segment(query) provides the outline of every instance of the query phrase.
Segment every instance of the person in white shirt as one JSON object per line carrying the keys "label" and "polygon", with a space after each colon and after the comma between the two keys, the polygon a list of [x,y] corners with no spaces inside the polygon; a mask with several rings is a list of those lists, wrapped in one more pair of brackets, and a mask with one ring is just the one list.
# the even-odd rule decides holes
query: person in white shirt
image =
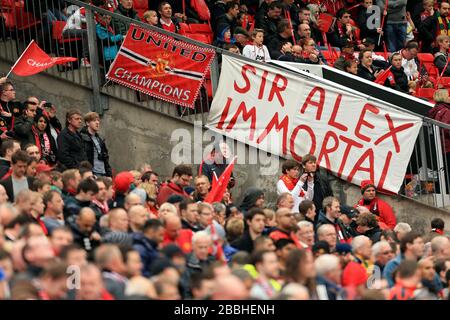
{"label": "person in white shirt", "polygon": [[252,33],[253,44],[245,46],[243,50],[243,56],[247,57],[253,60],[264,62],[270,61],[271,59],[269,52],[267,48],[263,43],[264,39],[264,30],[260,29],[255,29]]}
{"label": "person in white shirt", "polygon": [[[313,200],[314,194],[314,177],[306,173],[302,174],[299,179],[300,164],[293,160],[286,160],[282,167],[282,175],[277,183],[277,194],[280,195],[283,193],[289,193],[293,196],[294,200],[294,205],[293,212],[299,212],[299,207],[300,203],[306,199],[309,200]],[[304,191],[303,186],[307,183],[308,187],[308,191]]]}

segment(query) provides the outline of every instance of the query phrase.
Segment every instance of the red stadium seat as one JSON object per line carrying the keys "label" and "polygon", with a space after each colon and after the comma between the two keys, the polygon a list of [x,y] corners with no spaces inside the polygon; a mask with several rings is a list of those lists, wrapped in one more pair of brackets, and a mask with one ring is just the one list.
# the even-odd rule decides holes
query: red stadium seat
{"label": "red stadium seat", "polygon": [[194,40],[205,43],[206,44],[210,44],[212,43],[210,39],[211,38],[207,36],[209,35],[201,34],[186,34],[186,38],[187,37]]}
{"label": "red stadium seat", "polygon": [[418,58],[420,62],[425,68],[429,76],[436,77],[438,74],[437,68],[435,67],[434,62],[434,56],[430,53],[418,53]]}
{"label": "red stadium seat", "polygon": [[66,21],[53,21],[52,26],[52,38],[60,43],[65,43],[77,41],[82,40],[81,38],[71,37],[67,38],[63,38],[63,30],[66,24]]}
{"label": "red stadium seat", "polygon": [[15,29],[21,31],[30,28],[39,24],[41,22],[38,20],[36,20],[32,14],[24,11],[23,7],[15,7],[10,10],[2,12],[1,14],[4,19],[5,27],[10,30]]}
{"label": "red stadium seat", "polygon": [[195,34],[206,35],[208,38],[208,42],[206,43],[212,43],[213,39],[213,32],[210,25],[208,24],[190,24],[189,27],[190,29],[190,33]]}
{"label": "red stadium seat", "polygon": [[450,77],[443,77],[438,80],[436,80],[436,82],[439,81],[439,84],[443,86],[445,88],[450,88]]}
{"label": "red stadium seat", "polygon": [[188,24],[184,23],[180,23],[180,28],[179,32],[181,35],[185,35],[186,34],[191,33],[190,26]]}
{"label": "red stadium seat", "polygon": [[416,96],[421,98],[425,98],[432,101],[435,90],[434,88],[417,88],[416,91]]}

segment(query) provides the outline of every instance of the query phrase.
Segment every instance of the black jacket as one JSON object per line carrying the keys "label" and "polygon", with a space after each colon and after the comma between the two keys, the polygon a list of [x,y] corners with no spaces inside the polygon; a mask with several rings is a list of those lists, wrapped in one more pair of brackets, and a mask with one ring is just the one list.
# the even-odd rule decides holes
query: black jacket
{"label": "black jacket", "polygon": [[[333,192],[329,183],[327,174],[321,170],[317,170],[314,176],[314,194],[313,201],[316,208],[316,212],[319,212],[322,208],[322,203],[323,199],[329,196],[333,196]],[[308,189],[308,185],[306,182],[303,187],[306,193]],[[319,218],[317,214],[315,219]]]}
{"label": "black jacket", "polygon": [[370,81],[374,82],[376,78],[374,74],[378,69],[376,67],[372,66],[373,73],[368,69],[365,67],[359,64],[357,74],[358,76]]}
{"label": "black jacket", "polygon": [[151,266],[154,261],[158,259],[159,256],[158,245],[155,241],[151,240],[146,237],[141,233],[132,233],[133,241],[133,249],[137,251],[140,255],[143,266],[142,274],[146,277],[151,277]]}
{"label": "black jacket", "polygon": [[363,235],[369,237],[367,238],[371,239],[372,243],[373,244],[380,241],[381,239],[382,231],[378,226],[376,227],[371,229],[365,232]]}
{"label": "black jacket", "polygon": [[34,144],[35,142],[33,138],[32,127],[34,122],[34,118],[30,118],[25,115],[23,115],[15,119],[14,126],[14,131],[16,135],[16,137],[20,142],[22,150],[28,144],[32,143]]}
{"label": "black jacket", "polygon": [[74,243],[78,244],[79,245],[85,250],[89,253],[91,253],[100,245],[100,241],[92,240],[90,239],[91,235],[94,230],[90,233],[88,234],[81,231],[76,223],[75,219],[72,219],[74,220],[68,222],[68,224],[71,230],[73,235]]}
{"label": "black jacket", "polygon": [[87,159],[92,166],[94,166],[94,157],[98,157],[100,153],[103,160],[105,167],[106,176],[111,177],[112,175],[112,171],[111,167],[109,163],[109,154],[104,140],[97,134],[94,134],[99,142],[101,150],[96,150],[92,137],[88,131],[87,127],[83,127],[80,132],[83,143],[85,153]]}
{"label": "black jacket", "polygon": [[192,253],[186,256],[186,268],[180,279],[181,282],[181,286],[184,290],[183,294],[183,298],[190,298],[192,295],[190,283],[191,281],[191,276],[196,273],[201,273],[215,261],[214,257],[210,255],[208,256],[207,260],[201,261],[196,257],[194,253]]}
{"label": "black jacket", "polygon": [[277,34],[277,24],[282,20],[280,19],[272,19],[268,17],[267,13],[262,15],[256,16],[255,20],[255,24],[256,28],[263,29],[264,31],[264,36],[266,40],[267,38],[268,37],[273,36]]}
{"label": "black jacket", "polygon": [[68,128],[64,128],[61,132],[58,137],[58,162],[66,169],[73,169],[79,167],[80,162],[88,160],[85,153],[82,139],[80,133],[76,132],[77,133],[71,132]]}
{"label": "black jacket", "polygon": [[4,175],[8,172],[11,166],[11,162],[3,158],[0,158],[0,180],[2,179]]}
{"label": "black jacket", "polygon": [[253,251],[254,247],[254,243],[252,239],[248,230],[246,230],[241,237],[237,239],[231,243],[231,246],[239,250],[240,251],[245,251],[249,253],[250,255]]}
{"label": "black jacket", "polygon": [[[115,32],[115,34],[121,34],[125,36],[128,30],[129,26],[129,22],[124,21],[116,19],[112,18],[112,24],[111,24]],[[140,19],[138,16],[137,12],[132,8],[128,10],[124,8],[120,3],[117,8],[114,12],[116,13],[132,19],[140,21]]]}
{"label": "black jacket", "polygon": [[230,20],[226,14],[221,16],[217,19],[215,33],[215,39],[217,39],[223,32],[226,28],[229,28],[232,36],[234,33],[234,31],[237,25],[237,20],[235,19]]}
{"label": "black jacket", "polygon": [[282,54],[281,49],[281,47],[283,43],[288,41],[292,42],[292,37],[284,38],[279,34],[278,33],[265,38],[265,42],[270,54],[271,59],[275,60],[279,58]]}
{"label": "black jacket", "polygon": [[404,71],[403,67],[400,67],[399,69],[392,67],[390,70],[394,76],[396,87],[395,89],[405,93],[407,93],[409,92],[408,87],[408,79]]}
{"label": "black jacket", "polygon": [[247,211],[254,207],[256,202],[260,196],[264,195],[264,193],[261,189],[254,187],[250,187],[245,191],[244,196],[244,197],[241,204],[240,205],[239,210],[245,214]]}
{"label": "black jacket", "polygon": [[441,74],[444,69],[444,67],[446,67],[445,72],[444,70],[443,76],[447,77],[450,76],[450,64],[447,64],[448,55],[441,52],[437,52],[435,55],[434,62],[439,71],[439,74]]}
{"label": "black jacket", "polygon": [[436,11],[434,15],[427,18],[418,26],[418,30],[419,38],[422,42],[422,52],[431,52],[432,45],[437,35],[438,19],[437,14],[437,10],[434,11]]}
{"label": "black jacket", "polygon": [[[334,222],[328,219],[322,210],[321,212],[320,210],[318,221],[316,226],[316,230],[321,226],[325,224],[329,224],[334,226],[336,230],[337,229],[340,229],[342,233],[342,237],[346,240],[352,238],[352,236],[347,230],[343,223],[340,219],[336,219],[336,221]],[[341,235],[337,234],[337,243],[341,242],[340,241],[339,236]]]}
{"label": "black jacket", "polygon": [[[14,202],[14,193],[12,179],[12,175],[7,178],[3,180],[0,181],[0,183],[5,189],[8,196],[8,201],[12,203]],[[28,185],[29,188],[31,188],[35,179],[32,177],[27,177]]]}

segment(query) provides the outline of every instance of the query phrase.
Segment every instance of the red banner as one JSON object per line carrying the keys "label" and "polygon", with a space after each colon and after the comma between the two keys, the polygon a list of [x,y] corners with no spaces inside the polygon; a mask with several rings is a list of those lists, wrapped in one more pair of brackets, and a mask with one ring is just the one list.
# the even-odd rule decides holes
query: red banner
{"label": "red banner", "polygon": [[193,108],[204,78],[215,55],[215,51],[175,40],[159,33],[144,29],[132,23],[116,58],[108,71],[107,78],[120,84],[172,103]]}
{"label": "red banner", "polygon": [[19,58],[11,69],[10,73],[11,72],[19,76],[28,76],[36,74],[57,64],[64,64],[71,61],[75,61],[78,59],[71,57],[51,57],[47,54],[32,40],[28,46]]}

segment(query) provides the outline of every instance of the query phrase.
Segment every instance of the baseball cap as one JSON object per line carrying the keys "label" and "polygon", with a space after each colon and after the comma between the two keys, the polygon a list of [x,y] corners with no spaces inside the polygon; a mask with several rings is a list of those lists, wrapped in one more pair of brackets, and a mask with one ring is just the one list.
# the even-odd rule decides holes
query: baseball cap
{"label": "baseball cap", "polygon": [[341,214],[343,214],[347,215],[350,219],[356,217],[358,215],[358,211],[354,208],[346,205],[341,205],[340,208]]}

